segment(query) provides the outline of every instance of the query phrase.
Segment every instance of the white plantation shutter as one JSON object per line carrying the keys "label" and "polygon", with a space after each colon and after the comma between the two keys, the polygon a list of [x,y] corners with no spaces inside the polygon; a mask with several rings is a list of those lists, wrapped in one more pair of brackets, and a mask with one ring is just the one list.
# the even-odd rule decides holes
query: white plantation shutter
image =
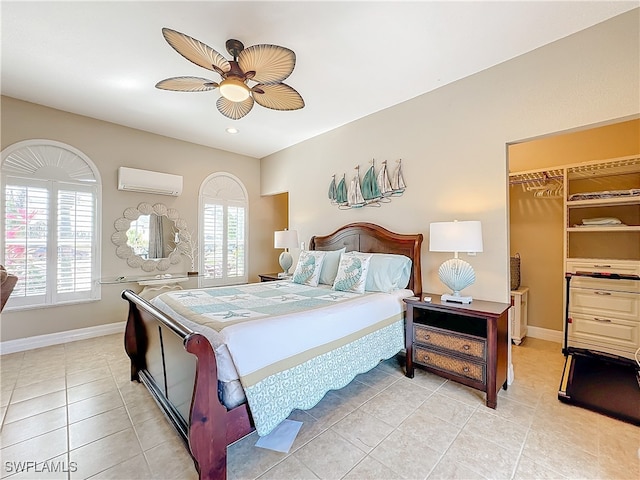
{"label": "white plantation shutter", "polygon": [[74,297],[76,293],[91,291],[92,286],[93,246],[95,241],[93,233],[95,228],[94,212],[95,196],[92,192],[66,190],[58,190],[57,221],[57,294]]}
{"label": "white plantation shutter", "polygon": [[246,278],[247,276],[245,269],[245,206],[238,206],[228,205],[227,210],[227,243],[228,247],[227,266],[227,273],[229,278]]}
{"label": "white plantation shutter", "polygon": [[31,297],[35,303],[44,303],[46,291],[49,226],[49,192],[46,182],[33,181],[32,185],[19,184],[7,185],[6,189],[4,214],[5,222],[4,249],[4,265],[9,272],[18,276],[20,280],[16,285],[12,294],[12,298],[21,297]]}
{"label": "white plantation shutter", "polygon": [[98,243],[100,186],[97,171],[91,162],[79,151],[60,143],[42,140],[17,143],[3,151],[2,206],[3,214],[2,231],[3,245],[1,262],[9,272],[17,275],[19,279],[7,305],[7,309],[43,306],[98,299],[99,257]]}
{"label": "white plantation shutter", "polygon": [[246,283],[248,278],[247,267],[247,232],[248,210],[246,190],[238,178],[226,173],[219,173],[209,176],[203,183],[200,190],[200,255],[201,282],[202,286]]}
{"label": "white plantation shutter", "polygon": [[201,243],[204,247],[204,269],[203,274],[209,279],[214,279],[219,280],[223,278],[223,271],[224,259],[223,255],[224,247],[224,223],[223,213],[224,209],[223,205],[210,203],[206,203],[204,209],[204,220],[203,225],[204,239]]}

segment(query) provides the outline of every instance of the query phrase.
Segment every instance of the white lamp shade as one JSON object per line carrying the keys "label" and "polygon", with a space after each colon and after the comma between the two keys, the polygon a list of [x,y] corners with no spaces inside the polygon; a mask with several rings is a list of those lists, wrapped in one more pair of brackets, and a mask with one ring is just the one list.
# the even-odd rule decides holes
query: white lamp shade
{"label": "white lamp shade", "polygon": [[436,252],[483,252],[482,230],[480,221],[455,221],[453,222],[435,222],[430,224],[429,250]]}
{"label": "white lamp shade", "polygon": [[274,232],[274,248],[283,248],[287,249],[292,248],[296,248],[298,245],[298,235],[296,230],[285,230],[283,231],[278,231]]}

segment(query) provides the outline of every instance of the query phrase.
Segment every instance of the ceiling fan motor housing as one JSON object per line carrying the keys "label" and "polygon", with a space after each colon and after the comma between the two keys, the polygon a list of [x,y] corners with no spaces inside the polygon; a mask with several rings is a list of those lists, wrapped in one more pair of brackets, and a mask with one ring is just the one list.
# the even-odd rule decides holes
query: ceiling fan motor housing
{"label": "ceiling fan motor housing", "polygon": [[236,60],[242,50],[244,50],[244,46],[242,42],[238,40],[234,39],[230,39],[228,40],[227,40],[225,45],[228,52]]}

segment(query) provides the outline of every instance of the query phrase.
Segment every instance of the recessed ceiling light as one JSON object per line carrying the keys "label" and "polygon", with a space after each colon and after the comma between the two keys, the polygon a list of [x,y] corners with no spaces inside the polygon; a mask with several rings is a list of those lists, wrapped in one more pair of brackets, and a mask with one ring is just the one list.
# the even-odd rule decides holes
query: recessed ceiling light
{"label": "recessed ceiling light", "polygon": [[228,127],[227,129],[226,127],[226,132],[230,134],[235,134],[239,133],[239,130],[237,128],[233,127]]}

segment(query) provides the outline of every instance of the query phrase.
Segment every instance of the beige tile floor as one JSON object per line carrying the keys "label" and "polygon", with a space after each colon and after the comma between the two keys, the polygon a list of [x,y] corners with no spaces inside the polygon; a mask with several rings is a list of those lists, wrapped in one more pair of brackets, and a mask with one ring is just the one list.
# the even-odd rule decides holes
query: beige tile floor
{"label": "beige tile floor", "polygon": [[[501,390],[496,411],[483,406],[483,394],[419,370],[413,380],[403,377],[399,359],[391,359],[339,391],[331,392],[312,410],[294,412],[290,418],[304,422],[289,455],[255,447],[255,432],[228,448],[228,478],[233,479],[384,479],[560,479],[567,478],[640,480],[640,428],[558,402],[557,391],[564,359],[557,344],[528,338],[513,351],[516,381],[506,392]],[[1,478],[189,479],[197,477],[190,456],[143,386],[129,381],[129,366],[119,334],[1,356]],[[16,474],[17,462],[39,462],[35,468]]]}

